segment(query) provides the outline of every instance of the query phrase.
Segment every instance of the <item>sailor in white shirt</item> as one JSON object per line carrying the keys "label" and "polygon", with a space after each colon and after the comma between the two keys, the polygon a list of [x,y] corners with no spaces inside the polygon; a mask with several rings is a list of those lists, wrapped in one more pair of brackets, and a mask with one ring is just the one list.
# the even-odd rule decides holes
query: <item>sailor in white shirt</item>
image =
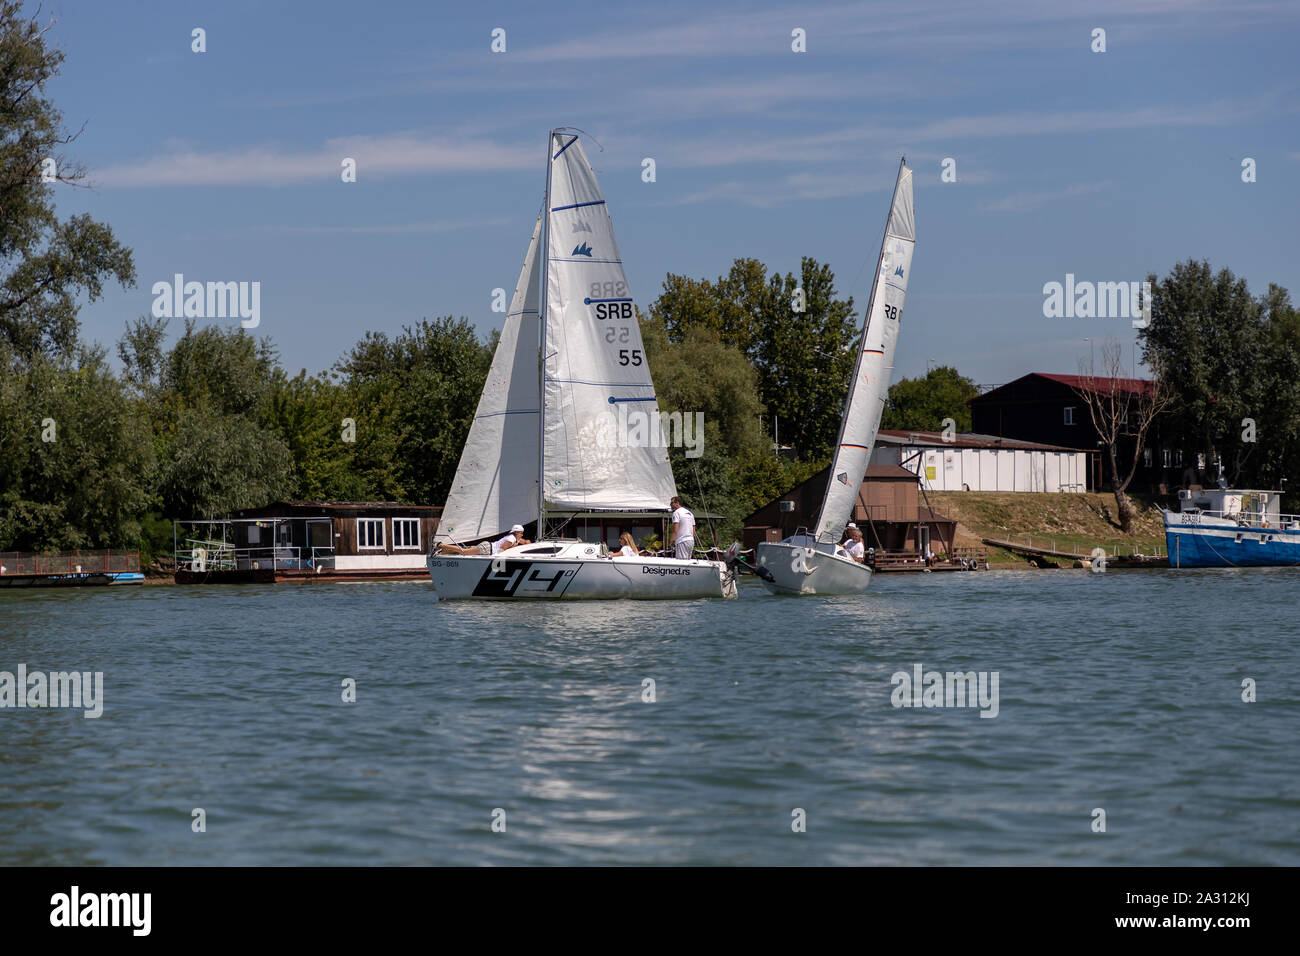
{"label": "sailor in white shirt", "polygon": [[853,538],[852,532],[858,530],[856,524],[853,522],[849,522],[844,533],[844,539],[841,546],[847,550],[848,546],[852,542]]}
{"label": "sailor in white shirt", "polygon": [[693,513],[684,507],[682,500],[678,497],[673,497],[670,502],[670,506],[673,510],[671,517],[673,527],[672,542],[675,547],[675,558],[680,559],[692,559],[694,550],[694,535],[695,519]]}
{"label": "sailor in white shirt", "polygon": [[865,555],[865,549],[861,532],[855,527],[848,531],[850,537],[843,546],[845,551],[858,563],[863,563]]}
{"label": "sailor in white shirt", "polygon": [[510,533],[492,543],[491,550],[492,554],[496,554],[503,550],[507,550],[519,544],[524,544],[528,543],[523,535],[524,529],[522,525],[516,524],[511,528]]}

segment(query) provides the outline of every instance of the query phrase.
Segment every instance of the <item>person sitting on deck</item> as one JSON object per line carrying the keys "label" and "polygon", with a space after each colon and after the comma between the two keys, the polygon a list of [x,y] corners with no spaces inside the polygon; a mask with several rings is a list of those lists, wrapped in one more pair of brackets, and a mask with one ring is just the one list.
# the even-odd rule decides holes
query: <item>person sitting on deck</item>
{"label": "person sitting on deck", "polygon": [[849,531],[849,540],[844,544],[844,549],[853,560],[858,563],[863,563],[865,556],[865,549],[861,532],[855,527]]}
{"label": "person sitting on deck", "polygon": [[848,546],[853,540],[853,532],[859,530],[854,522],[849,522],[846,527],[841,545],[841,546],[847,550]]}
{"label": "person sitting on deck", "polygon": [[611,558],[628,557],[638,557],[640,553],[631,534],[626,532],[620,535],[619,548],[611,554]]}

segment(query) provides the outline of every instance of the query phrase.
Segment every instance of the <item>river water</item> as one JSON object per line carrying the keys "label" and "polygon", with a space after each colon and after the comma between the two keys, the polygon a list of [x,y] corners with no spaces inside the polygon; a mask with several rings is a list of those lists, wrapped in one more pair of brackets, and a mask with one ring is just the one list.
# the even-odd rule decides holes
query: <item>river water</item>
{"label": "river water", "polygon": [[[0,864],[1300,864],[1300,703],[1294,570],[1243,571],[1025,571],[877,576],[864,597],[807,599],[769,597],[750,580],[737,602],[435,603],[428,583],[113,588],[0,592],[0,671],[103,671],[103,716],[87,720],[78,709],[0,708]],[[977,707],[896,707],[893,674],[925,671],[998,673],[996,717]],[[1242,701],[1244,679],[1255,680],[1256,702]],[[343,701],[345,679],[356,681],[355,702]]]}

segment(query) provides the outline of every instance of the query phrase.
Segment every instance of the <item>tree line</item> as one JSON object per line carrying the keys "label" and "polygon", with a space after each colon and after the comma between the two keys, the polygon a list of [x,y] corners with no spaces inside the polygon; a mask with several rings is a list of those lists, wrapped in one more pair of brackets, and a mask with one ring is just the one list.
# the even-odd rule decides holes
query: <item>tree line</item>
{"label": "tree line", "polygon": [[[234,325],[169,328],[167,320],[143,316],[127,323],[112,364],[104,347],[81,340],[77,319],[80,303],[96,300],[110,282],[131,288],[137,282],[132,255],[107,225],[82,215],[58,218],[53,185],[78,186],[86,172],[63,152],[74,139],[44,89],[63,61],[16,2],[0,2],[0,550],[140,547],[148,557],[170,545],[170,519],[210,517],[279,500],[390,500],[441,506],[447,495],[492,356],[496,337],[481,338],[466,317],[425,319],[394,334],[368,332],[326,372],[288,374],[272,342]],[[860,328],[853,300],[840,296],[831,267],[805,257],[795,275],[744,257],[712,281],[671,274],[639,320],[661,409],[704,412],[705,440],[700,458],[669,449],[679,489],[700,514],[713,514],[722,544],[738,536],[743,517],[825,467],[836,440]],[[1231,482],[1271,487],[1300,475],[1300,317],[1279,285],[1255,297],[1231,271],[1188,260],[1153,284],[1151,324],[1139,335],[1149,366],[1159,369],[1172,396],[1163,430],[1211,463],[1222,459]],[[891,387],[882,423],[885,428],[940,430],[946,417],[968,431],[974,382],[945,365]],[[773,447],[778,422],[782,448]]]}

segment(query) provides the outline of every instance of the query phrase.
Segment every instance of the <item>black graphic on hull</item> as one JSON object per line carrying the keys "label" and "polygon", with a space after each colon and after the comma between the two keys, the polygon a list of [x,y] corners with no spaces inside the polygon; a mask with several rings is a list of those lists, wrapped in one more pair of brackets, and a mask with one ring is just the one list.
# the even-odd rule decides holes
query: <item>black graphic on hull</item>
{"label": "black graphic on hull", "polygon": [[487,568],[472,592],[472,596],[491,598],[524,597],[561,597],[572,581],[581,565],[576,562],[537,562],[507,559],[503,561],[495,560]]}

